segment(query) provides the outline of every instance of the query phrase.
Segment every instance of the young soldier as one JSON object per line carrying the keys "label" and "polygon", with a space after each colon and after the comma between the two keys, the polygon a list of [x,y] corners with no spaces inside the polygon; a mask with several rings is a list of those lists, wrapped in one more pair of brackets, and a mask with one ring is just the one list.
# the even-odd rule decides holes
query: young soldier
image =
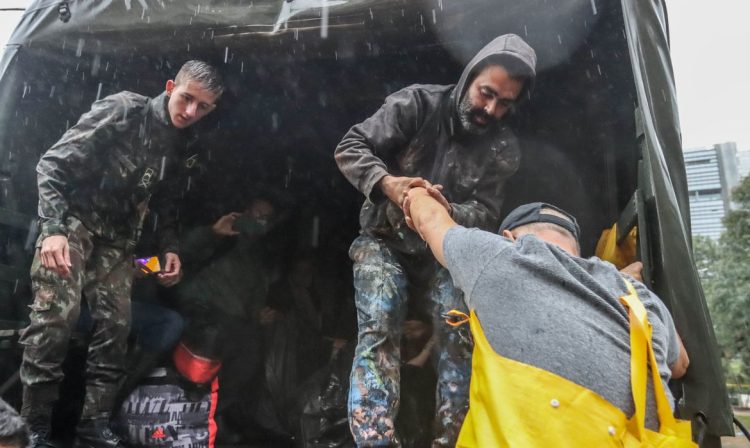
{"label": "young soldier", "polygon": [[76,447],[120,447],[119,441],[109,429],[108,422],[121,376],[130,321],[130,293],[133,274],[132,254],[151,196],[159,190],[159,203],[151,203],[157,214],[164,265],[158,281],[169,287],[179,280],[181,266],[177,248],[175,203],[178,176],[171,176],[178,166],[189,165],[194,156],[187,152],[188,128],[212,111],[223,91],[222,81],[216,69],[202,61],[189,61],[182,66],[175,79],[167,81],[165,92],[152,99],[126,90],[100,100],[43,155],[37,166],[41,231],[31,271],[34,298],[29,324],[19,340],[24,346],[21,374],[23,389],[22,415],[29,423],[33,436],[33,447],[50,445],[51,414],[63,376],[61,365],[65,357],[71,331],[78,319],[82,294],[86,298],[95,324],[87,359],[85,402],[77,432]]}

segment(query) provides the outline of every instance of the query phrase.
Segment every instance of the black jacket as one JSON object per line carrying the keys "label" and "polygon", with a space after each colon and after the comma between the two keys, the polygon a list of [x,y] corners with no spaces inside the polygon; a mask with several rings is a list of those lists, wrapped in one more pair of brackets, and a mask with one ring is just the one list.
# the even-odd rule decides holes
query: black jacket
{"label": "black jacket", "polygon": [[363,232],[386,240],[393,247],[407,254],[426,253],[427,249],[417,234],[406,226],[402,212],[398,206],[387,199],[376,185],[385,175],[422,177],[435,184],[443,184],[443,193],[452,205],[454,221],[464,226],[496,231],[499,222],[505,182],[518,168],[520,161],[520,151],[517,138],[505,123],[501,123],[497,130],[481,136],[467,135],[461,131],[458,113],[460,102],[480,63],[490,56],[508,57],[525,66],[531,77],[522,94],[532,86],[536,59],[534,51],[516,35],[506,35],[497,38],[484,47],[465,68],[458,84],[445,86],[437,85],[413,85],[396,92],[387,97],[383,106],[372,116],[349,130],[335,150],[335,159],[342,173],[367,198],[360,212],[360,224]]}

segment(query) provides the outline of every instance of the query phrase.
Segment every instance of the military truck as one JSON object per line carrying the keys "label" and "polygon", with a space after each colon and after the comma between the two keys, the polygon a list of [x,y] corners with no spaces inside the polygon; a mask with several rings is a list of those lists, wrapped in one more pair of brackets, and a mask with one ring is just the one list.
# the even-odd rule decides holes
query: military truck
{"label": "military truck", "polygon": [[528,200],[546,200],[571,211],[582,222],[583,254],[592,255],[600,231],[619,221],[620,238],[637,225],[639,256],[645,265],[644,280],[669,306],[692,361],[686,378],[674,384],[679,415],[694,422],[695,439],[706,447],[720,445],[719,436],[733,433],[732,417],[711,322],[691,254],[690,217],[673,75],[669,54],[668,20],[664,0],[98,0],[36,0],[25,12],[0,60],[0,197],[1,315],[9,331],[21,327],[29,297],[28,268],[36,230],[35,166],[41,154],[97,99],[124,89],[155,96],[184,60],[199,58],[220,65],[229,89],[218,111],[199,130],[207,156],[204,175],[185,194],[184,223],[197,222],[221,200],[239,195],[253,184],[283,190],[295,200],[291,236],[296,243],[345,253],[346,245],[356,235],[359,197],[338,172],[331,153],[346,130],[375,111],[387,94],[412,83],[454,84],[467,60],[488,41],[500,34],[515,33],[527,40],[538,54],[538,76],[533,96],[511,117],[522,144],[522,166],[509,185],[505,211]]}

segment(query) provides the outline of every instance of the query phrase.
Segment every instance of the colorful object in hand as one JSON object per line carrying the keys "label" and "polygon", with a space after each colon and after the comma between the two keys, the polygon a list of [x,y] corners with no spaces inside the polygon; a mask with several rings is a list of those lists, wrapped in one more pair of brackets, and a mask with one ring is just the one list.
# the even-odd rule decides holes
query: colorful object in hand
{"label": "colorful object in hand", "polygon": [[136,259],[136,263],[138,268],[140,272],[147,275],[157,273],[161,271],[160,263],[157,256]]}

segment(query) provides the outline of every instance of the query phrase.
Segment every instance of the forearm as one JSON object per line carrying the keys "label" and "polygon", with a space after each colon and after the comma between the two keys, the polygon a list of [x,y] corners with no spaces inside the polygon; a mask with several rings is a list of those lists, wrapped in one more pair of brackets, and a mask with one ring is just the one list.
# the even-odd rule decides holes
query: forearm
{"label": "forearm", "polygon": [[405,149],[422,122],[421,106],[412,89],[404,89],[390,95],[379,110],[363,122],[353,126],[342,139],[335,151],[335,160],[341,172],[355,187],[372,201],[377,203],[385,198],[377,184],[390,172],[385,162],[391,160],[393,155]]}
{"label": "forearm", "polygon": [[354,126],[345,136],[337,147],[334,156],[339,169],[346,179],[358,190],[374,202],[384,198],[378,184],[388,173],[385,163],[375,155],[374,149],[368,144],[366,139],[360,134],[358,129]]}
{"label": "forearm", "polygon": [[68,209],[68,204],[63,194],[65,184],[65,180],[62,179],[63,175],[62,170],[57,169],[56,165],[43,157],[40,161],[37,167],[37,179],[39,196],[38,205],[38,213],[42,226],[41,231],[43,235],[63,235],[67,236],[67,229],[64,222]]}
{"label": "forearm", "polygon": [[679,335],[677,337],[679,344],[679,355],[678,359],[672,367],[671,365],[671,375],[673,379],[679,379],[685,375],[690,361],[684,345]]}
{"label": "forearm", "polygon": [[417,232],[428,245],[436,258],[444,267],[446,263],[443,252],[443,242],[445,235],[449,229],[457,225],[444,206],[440,204],[437,200],[430,196],[426,189],[422,188],[415,188],[409,191],[409,203],[407,204],[414,227]]}

